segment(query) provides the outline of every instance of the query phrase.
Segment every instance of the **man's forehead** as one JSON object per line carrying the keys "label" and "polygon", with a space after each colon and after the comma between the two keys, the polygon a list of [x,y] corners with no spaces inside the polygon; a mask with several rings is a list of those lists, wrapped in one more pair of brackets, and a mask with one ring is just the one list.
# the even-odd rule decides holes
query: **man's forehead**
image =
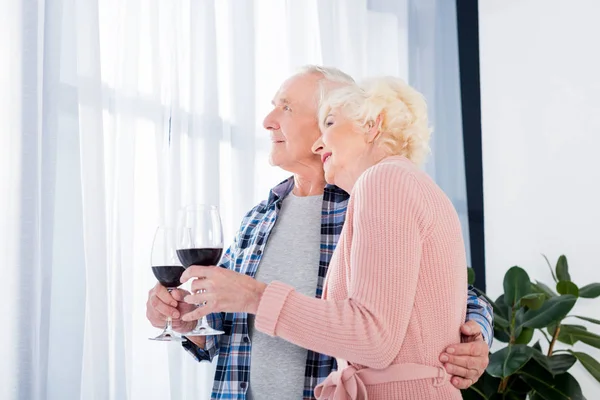
{"label": "man's forehead", "polygon": [[306,74],[304,75],[300,75],[289,78],[281,85],[272,102],[276,104],[288,104],[300,101],[304,101],[313,96],[316,91],[316,84],[319,79],[319,77]]}

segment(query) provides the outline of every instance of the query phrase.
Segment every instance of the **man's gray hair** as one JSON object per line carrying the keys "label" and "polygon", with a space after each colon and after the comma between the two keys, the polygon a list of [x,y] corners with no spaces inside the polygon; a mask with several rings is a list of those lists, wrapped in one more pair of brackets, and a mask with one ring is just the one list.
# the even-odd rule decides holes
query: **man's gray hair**
{"label": "man's gray hair", "polygon": [[355,80],[349,75],[337,68],[333,67],[327,67],[315,65],[305,65],[298,70],[295,76],[300,76],[304,75],[317,74],[321,75],[323,78],[319,80],[319,88],[317,94],[317,105],[321,105],[327,94],[331,89],[343,86],[355,84]]}
{"label": "man's gray hair", "polygon": [[321,74],[325,80],[336,83],[354,84],[355,80],[349,75],[337,68],[333,67],[327,67],[315,65],[307,65],[302,67],[298,70],[296,75],[317,74]]}

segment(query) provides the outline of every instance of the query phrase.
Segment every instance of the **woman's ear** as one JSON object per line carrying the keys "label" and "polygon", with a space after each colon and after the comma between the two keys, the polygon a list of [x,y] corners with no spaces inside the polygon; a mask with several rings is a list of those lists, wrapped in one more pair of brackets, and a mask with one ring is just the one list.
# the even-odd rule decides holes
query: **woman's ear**
{"label": "woman's ear", "polygon": [[367,142],[369,143],[373,143],[377,138],[381,132],[381,128],[382,116],[383,115],[379,114],[376,119],[375,121],[369,121],[367,125]]}

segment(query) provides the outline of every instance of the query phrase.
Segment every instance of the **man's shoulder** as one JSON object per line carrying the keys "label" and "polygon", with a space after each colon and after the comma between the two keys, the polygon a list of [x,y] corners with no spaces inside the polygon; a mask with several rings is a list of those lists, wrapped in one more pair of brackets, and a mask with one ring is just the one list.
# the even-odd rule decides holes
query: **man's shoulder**
{"label": "man's shoulder", "polygon": [[266,200],[262,200],[261,202],[256,205],[247,212],[243,218],[243,224],[248,221],[251,220],[258,218],[263,218],[268,208],[268,201]]}

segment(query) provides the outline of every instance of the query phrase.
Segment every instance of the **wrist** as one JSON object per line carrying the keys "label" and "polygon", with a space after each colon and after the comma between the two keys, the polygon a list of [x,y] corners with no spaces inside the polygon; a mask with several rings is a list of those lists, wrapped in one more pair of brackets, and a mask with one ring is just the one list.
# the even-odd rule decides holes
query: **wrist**
{"label": "wrist", "polygon": [[188,340],[193,343],[201,349],[203,349],[204,351],[206,344],[206,336],[189,336],[191,337],[186,336],[187,340]]}
{"label": "wrist", "polygon": [[248,311],[248,313],[256,315],[259,306],[264,292],[266,289],[267,285],[261,282],[257,281],[256,281],[254,290],[253,291],[252,301],[250,303],[250,308]]}

